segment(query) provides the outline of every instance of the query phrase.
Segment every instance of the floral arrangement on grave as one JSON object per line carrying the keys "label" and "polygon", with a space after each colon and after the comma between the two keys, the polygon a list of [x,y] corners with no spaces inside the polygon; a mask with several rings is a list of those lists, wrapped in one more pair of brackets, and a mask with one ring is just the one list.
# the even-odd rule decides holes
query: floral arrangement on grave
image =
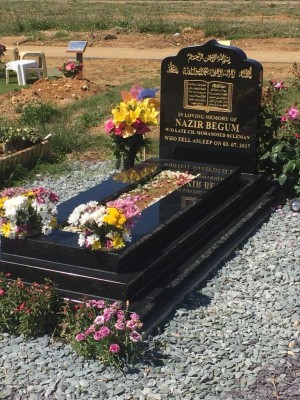
{"label": "floral arrangement on grave", "polygon": [[79,62],[81,61],[75,60],[69,59],[69,60],[63,63],[62,67],[58,67],[58,70],[62,72],[65,77],[71,78],[75,78],[83,68],[83,64]]}
{"label": "floral arrangement on grave", "polygon": [[52,230],[56,225],[57,221],[55,216],[57,212],[56,204],[60,198],[53,192],[43,187],[38,187],[33,189],[19,188],[12,188],[6,189],[0,192],[0,234],[7,238],[12,239],[41,233],[45,235],[50,234]]}
{"label": "floral arrangement on grave", "polygon": [[95,201],[91,201],[86,204],[83,204],[76,207],[68,218],[71,230],[78,231],[80,236],[78,242],[81,247],[93,250],[108,250],[121,249],[125,247],[125,242],[131,242],[131,229],[135,223],[135,219],[140,216],[140,209],[136,206],[135,201],[130,198],[113,200],[103,205]]}
{"label": "floral arrangement on grave", "polygon": [[[146,90],[141,87],[139,91],[135,85],[130,92],[121,92],[122,100],[116,107],[112,109],[112,113],[113,117],[106,121],[105,126],[105,132],[112,137],[114,152],[117,162],[115,167],[120,168],[122,158],[124,161],[124,170],[133,166],[138,154],[141,150],[149,145],[150,140],[145,138],[145,134],[150,131],[150,126],[157,126],[158,122],[159,108],[159,102],[156,98],[152,97],[143,98],[143,93]],[[156,95],[153,89],[152,95]]]}

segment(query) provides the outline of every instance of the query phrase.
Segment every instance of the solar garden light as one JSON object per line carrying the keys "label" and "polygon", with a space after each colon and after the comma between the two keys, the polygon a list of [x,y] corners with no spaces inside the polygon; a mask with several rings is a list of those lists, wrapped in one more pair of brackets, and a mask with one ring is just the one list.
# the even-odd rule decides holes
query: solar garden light
{"label": "solar garden light", "polygon": [[300,198],[295,198],[290,200],[290,210],[296,212],[300,212]]}

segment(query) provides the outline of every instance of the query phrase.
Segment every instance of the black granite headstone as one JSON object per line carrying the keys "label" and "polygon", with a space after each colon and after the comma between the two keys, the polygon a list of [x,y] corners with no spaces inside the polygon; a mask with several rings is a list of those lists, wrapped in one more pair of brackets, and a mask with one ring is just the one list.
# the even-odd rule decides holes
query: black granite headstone
{"label": "black granite headstone", "polygon": [[180,50],[177,56],[165,58],[162,62],[161,71],[161,101],[160,124],[160,157],[163,158],[237,166],[241,168],[242,172],[256,173],[257,117],[261,94],[262,80],[262,65],[256,61],[248,59],[243,51],[235,47],[221,45],[215,40],[210,40],[204,45],[188,47]]}

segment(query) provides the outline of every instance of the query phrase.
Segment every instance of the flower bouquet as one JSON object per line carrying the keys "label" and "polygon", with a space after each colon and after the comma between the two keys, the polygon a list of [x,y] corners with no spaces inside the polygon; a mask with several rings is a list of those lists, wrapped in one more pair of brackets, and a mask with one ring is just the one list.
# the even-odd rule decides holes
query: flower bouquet
{"label": "flower bouquet", "polygon": [[75,78],[83,68],[83,64],[76,60],[69,59],[68,61],[64,62],[62,67],[58,67],[58,70],[62,72],[65,77]]}
{"label": "flower bouquet", "polygon": [[155,126],[159,123],[157,118],[159,113],[158,109],[159,105],[158,101],[154,98],[147,98],[139,101],[137,98],[132,98],[128,100],[120,102],[116,107],[112,109],[112,113],[113,117],[108,120],[105,124],[105,132],[110,135],[113,141],[114,149],[114,155],[117,159],[117,163],[116,167],[119,168],[121,164],[121,159],[128,160],[128,164],[124,166],[126,169],[132,167],[138,152],[144,147],[148,145],[149,141],[144,135],[151,130],[148,126]]}
{"label": "flower bouquet", "polygon": [[42,187],[30,189],[20,188],[12,188],[6,189],[0,192],[0,234],[7,238],[12,239],[19,237],[29,236],[39,233],[46,235],[50,234],[52,230],[56,225],[56,220],[55,216],[57,213],[56,203],[60,200],[56,194]]}
{"label": "flower bouquet", "polygon": [[131,198],[119,199],[106,203],[106,205],[102,205],[95,201],[91,201],[86,204],[82,204],[75,208],[69,217],[68,222],[72,228],[79,230],[79,238],[78,242],[81,247],[93,250],[107,250],[120,249],[124,247],[126,242],[130,242],[131,238],[130,234],[130,230],[134,224],[134,218],[140,216],[140,210]]}

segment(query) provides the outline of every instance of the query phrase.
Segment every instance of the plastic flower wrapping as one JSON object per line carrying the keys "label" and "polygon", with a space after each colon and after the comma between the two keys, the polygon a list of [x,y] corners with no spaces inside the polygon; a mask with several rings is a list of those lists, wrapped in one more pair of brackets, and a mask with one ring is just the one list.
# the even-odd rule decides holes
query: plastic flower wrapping
{"label": "plastic flower wrapping", "polygon": [[68,219],[71,228],[79,230],[79,238],[78,242],[80,246],[88,249],[95,250],[107,249],[109,250],[125,248],[125,242],[131,242],[131,229],[135,222],[135,218],[139,217],[141,213],[139,209],[131,198],[125,198],[112,201],[102,205],[95,201],[91,201],[85,204],[80,205],[74,209]]}
{"label": "plastic flower wrapping", "polygon": [[57,209],[56,204],[60,198],[53,192],[43,187],[29,189],[23,188],[12,188],[6,189],[0,192],[0,234],[7,238],[14,239],[17,237],[40,233],[47,235],[51,233],[52,229],[56,226],[57,222],[55,215],[57,214]]}

